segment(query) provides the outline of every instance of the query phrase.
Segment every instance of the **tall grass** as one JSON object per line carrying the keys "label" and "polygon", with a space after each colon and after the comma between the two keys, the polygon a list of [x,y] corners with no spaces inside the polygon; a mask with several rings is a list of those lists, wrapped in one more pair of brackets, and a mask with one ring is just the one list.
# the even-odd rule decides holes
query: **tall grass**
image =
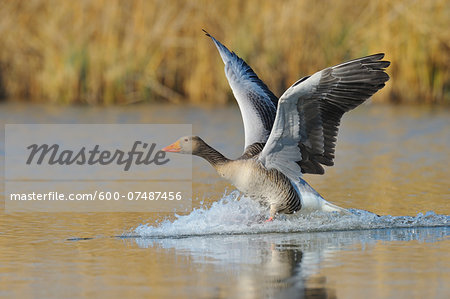
{"label": "tall grass", "polygon": [[41,0],[0,1],[0,92],[9,98],[68,103],[107,104],[152,101],[225,103],[231,99],[231,93],[223,73],[223,65],[212,43],[200,32],[203,27],[246,60],[278,96],[299,77],[345,60],[377,52],[386,52],[386,58],[393,62],[388,71],[392,78],[375,100],[382,101],[438,103],[450,103],[450,3],[446,0],[315,1],[303,0],[269,1],[166,1],[79,0],[75,1]]}

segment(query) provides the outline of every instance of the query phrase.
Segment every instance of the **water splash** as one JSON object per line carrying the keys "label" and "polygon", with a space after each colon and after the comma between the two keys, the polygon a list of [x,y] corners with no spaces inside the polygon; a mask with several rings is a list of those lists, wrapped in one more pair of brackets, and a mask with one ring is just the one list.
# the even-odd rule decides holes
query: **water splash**
{"label": "water splash", "polygon": [[261,215],[267,215],[266,209],[251,199],[240,195],[238,191],[234,191],[229,194],[225,194],[218,202],[213,203],[210,208],[197,208],[188,215],[176,215],[177,219],[172,221],[166,220],[156,225],[142,224],[130,231],[126,236],[158,238],[174,238],[190,236],[246,234],[300,232],[337,231],[390,228],[433,227],[448,225],[450,216],[446,215],[439,215],[431,211],[424,214],[420,213],[415,216],[380,216],[366,211],[355,209],[350,209],[351,215],[341,215],[334,213],[317,212],[306,215],[297,214],[280,216],[272,222],[264,223]]}

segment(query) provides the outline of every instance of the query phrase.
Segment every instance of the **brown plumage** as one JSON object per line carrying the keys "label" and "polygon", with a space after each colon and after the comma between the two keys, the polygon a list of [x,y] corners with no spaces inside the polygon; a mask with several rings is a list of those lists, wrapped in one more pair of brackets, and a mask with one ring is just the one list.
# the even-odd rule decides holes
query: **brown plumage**
{"label": "brown plumage", "polygon": [[221,176],[227,179],[246,195],[269,206],[271,219],[276,213],[293,213],[299,211],[334,211],[346,213],[348,211],[326,201],[310,186],[301,177],[302,173],[324,174],[324,166],[334,165],[336,143],[340,121],[343,114],[358,106],[384,86],[389,77],[385,71],[390,63],[382,60],[385,54],[376,54],[356,59],[322,70],[310,76],[304,77],[296,82],[278,99],[246,63],[234,53],[230,51],[210,34],[205,33],[212,39],[225,65],[225,73],[240,108],[243,120],[245,133],[245,150],[241,157],[235,160],[230,160],[208,145],[200,138],[196,136],[183,137],[163,150],[196,155],[206,159],[217,171]]}
{"label": "brown plumage", "polygon": [[247,196],[265,205],[270,207],[270,216],[273,217],[278,213],[290,214],[301,210],[301,203],[300,196],[288,178],[282,173],[275,169],[267,169],[257,160],[257,155],[251,156],[250,151],[234,161],[225,157],[219,152],[207,144],[199,136],[187,136],[181,138],[171,146],[165,148],[164,150],[199,156],[207,161],[213,166],[220,176],[228,180]]}

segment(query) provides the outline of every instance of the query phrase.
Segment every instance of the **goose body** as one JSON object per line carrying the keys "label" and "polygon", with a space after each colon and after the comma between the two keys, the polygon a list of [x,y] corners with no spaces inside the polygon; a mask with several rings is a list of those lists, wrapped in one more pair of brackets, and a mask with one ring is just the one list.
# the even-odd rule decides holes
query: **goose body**
{"label": "goose body", "polygon": [[251,198],[268,206],[270,211],[270,221],[278,213],[290,214],[300,212],[322,211],[348,213],[346,209],[337,206],[327,201],[305,181],[301,177],[303,173],[324,174],[324,166],[333,166],[335,146],[340,120],[343,114],[359,105],[384,86],[389,77],[384,71],[390,62],[381,60],[385,54],[376,54],[349,61],[323,70],[297,81],[278,99],[258,77],[246,63],[234,53],[230,51],[212,36],[205,32],[214,42],[225,65],[225,73],[240,108],[243,119],[245,134],[245,147],[242,156],[234,160],[228,159],[197,136],[187,136],[164,148],[164,151],[196,155],[205,159],[215,168],[219,175],[231,182],[236,188]]}
{"label": "goose body", "polygon": [[251,198],[261,203],[269,206],[271,215],[278,213],[284,213],[289,214],[294,213],[300,210],[302,206],[299,192],[288,178],[279,171],[275,169],[267,169],[256,159],[243,159],[233,161],[217,168],[218,173],[228,180],[239,190]]}

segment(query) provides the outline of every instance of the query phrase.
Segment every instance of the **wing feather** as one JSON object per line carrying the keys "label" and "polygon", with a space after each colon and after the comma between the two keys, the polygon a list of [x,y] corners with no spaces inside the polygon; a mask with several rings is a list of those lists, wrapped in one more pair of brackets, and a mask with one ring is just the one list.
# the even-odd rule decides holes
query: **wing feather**
{"label": "wing feather", "polygon": [[[385,55],[380,53],[346,62],[336,66],[327,68],[309,77],[304,77],[292,85],[282,96],[279,100],[275,122],[270,135],[259,157],[260,161],[268,168],[276,168],[283,172],[292,179],[301,175],[300,171],[294,174],[295,168],[293,164],[298,165],[302,173],[323,174],[324,170],[322,165],[330,166],[334,165],[335,148],[341,117],[346,112],[358,106],[384,86],[389,77],[384,70],[389,66],[390,62],[381,60]],[[292,145],[294,141],[297,146],[297,151],[295,154]],[[292,125],[293,120],[299,123]]]}
{"label": "wing feather", "polygon": [[269,137],[276,114],[276,110],[278,99],[269,89],[244,60],[237,56],[234,52],[230,52],[227,48],[216,39],[208,33],[204,31],[208,37],[210,37],[216,46],[221,57],[225,65],[225,73],[230,86],[237,101],[242,115],[244,125],[245,137],[245,155],[251,145],[257,143],[265,143]]}

